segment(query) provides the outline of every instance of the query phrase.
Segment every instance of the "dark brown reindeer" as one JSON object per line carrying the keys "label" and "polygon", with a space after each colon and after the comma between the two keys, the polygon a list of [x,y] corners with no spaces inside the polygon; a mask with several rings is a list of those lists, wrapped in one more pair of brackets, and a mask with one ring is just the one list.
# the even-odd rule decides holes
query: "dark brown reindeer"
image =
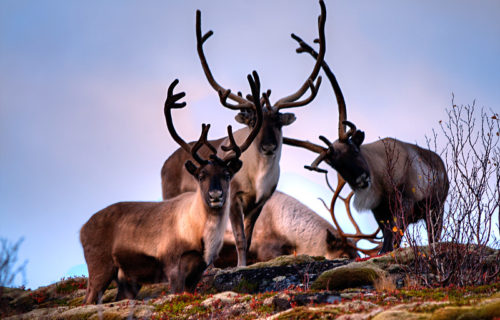
{"label": "dark brown reindeer", "polygon": [[[231,183],[232,196],[230,220],[235,240],[238,257],[238,266],[243,266],[247,264],[246,257],[247,250],[250,246],[254,225],[267,199],[273,194],[278,182],[280,171],[279,166],[282,144],[282,127],[291,124],[295,119],[295,115],[291,113],[282,113],[283,109],[304,106],[314,100],[322,78],[318,78],[316,84],[313,83],[321,68],[321,63],[326,50],[324,30],[326,15],[326,9],[324,3],[320,0],[321,12],[318,21],[318,25],[320,48],[316,63],[310,75],[298,91],[286,97],[279,99],[273,106],[269,100],[270,89],[264,94],[261,103],[266,105],[263,109],[263,120],[262,127],[247,153],[242,155],[243,167],[234,178]],[[197,10],[196,21],[197,51],[205,74],[210,85],[219,93],[222,104],[229,109],[241,111],[236,116],[237,121],[248,126],[235,132],[234,137],[238,142],[255,125],[257,108],[252,100],[244,98],[241,93],[235,94],[224,88],[216,82],[208,65],[203,49],[203,43],[214,33],[210,31],[203,35],[201,29],[201,13]],[[192,156],[182,149],[177,149],[165,162],[161,170],[163,198],[170,199],[184,192],[194,190],[197,182],[189,175],[179,169],[182,164]],[[223,145],[228,138],[223,138],[209,142],[218,149],[218,153],[225,154]],[[308,89],[312,90],[310,96],[299,101]],[[211,152],[208,148],[200,149],[201,156]],[[237,104],[232,104],[227,101],[231,100]]]}
{"label": "dark brown reindeer", "polygon": [[[84,303],[97,303],[113,278],[118,284],[117,300],[136,297],[142,283],[168,281],[172,292],[194,291],[203,271],[216,259],[221,248],[229,214],[231,180],[243,164],[239,158],[255,137],[261,126],[256,125],[248,135],[244,143],[240,146],[236,143],[230,126],[228,126],[229,145],[226,149],[230,151],[223,159],[217,156],[214,148],[207,140],[209,125],[202,125],[202,134],[195,144],[188,145],[176,132],[172,122],[171,109],[184,107],[186,103],[178,103],[185,93],[173,94],[174,88],[179,81],[175,80],[170,86],[165,104],[165,115],[168,129],[173,138],[185,151],[190,153],[198,166],[188,159],[185,163],[186,170],[198,181],[196,191],[184,193],[173,199],[161,202],[122,202],[114,204],[94,214],[81,229],[80,237],[88,267],[89,277]],[[259,106],[260,87],[256,73],[254,73],[255,81],[249,76],[253,97]],[[206,158],[201,156],[198,152],[203,145],[214,151]],[[261,123],[262,113],[257,111],[257,124]]]}
{"label": "dark brown reindeer", "polygon": [[[427,227],[429,243],[439,240],[442,230],[444,202],[448,193],[449,183],[444,163],[436,153],[418,146],[390,138],[385,138],[362,146],[364,139],[364,132],[356,129],[355,125],[347,120],[345,101],[338,82],[325,61],[321,64],[333,88],[339,108],[339,123],[338,140],[332,143],[323,136],[319,138],[326,144],[327,148],[306,141],[284,138],[284,144],[305,148],[320,155],[307,169],[325,172],[317,167],[323,160],[338,172],[354,191],[354,205],[357,210],[371,210],[383,233],[384,242],[380,253],[392,251],[395,244],[399,246],[404,231],[408,224],[424,219]],[[306,52],[315,57],[318,53],[298,37],[293,38],[299,42],[298,53]],[[346,133],[346,125],[349,129]]]}

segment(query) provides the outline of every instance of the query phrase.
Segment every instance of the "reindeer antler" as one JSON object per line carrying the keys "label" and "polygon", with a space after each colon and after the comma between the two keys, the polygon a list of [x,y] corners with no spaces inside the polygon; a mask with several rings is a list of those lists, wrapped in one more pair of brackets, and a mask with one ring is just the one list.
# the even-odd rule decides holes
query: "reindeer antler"
{"label": "reindeer antler", "polygon": [[315,144],[308,141],[304,141],[286,137],[283,137],[283,143],[289,145],[304,148],[319,154],[319,156],[314,160],[310,166],[306,165],[303,167],[311,171],[315,171],[326,174],[327,170],[319,168],[318,165],[324,160],[328,157],[334,152],[334,148],[332,143],[324,136],[320,136],[319,139],[323,141],[329,148],[325,148]]}
{"label": "reindeer antler", "polygon": [[170,85],[167,91],[167,97],[165,102],[164,111],[167,127],[172,137],[186,152],[190,153],[195,160],[201,165],[205,165],[208,161],[200,157],[197,152],[204,144],[208,146],[214,153],[217,150],[207,141],[207,137],[210,125],[202,124],[202,132],[198,141],[192,147],[181,138],[176,131],[173,122],[171,112],[172,109],[178,109],[186,107],[186,102],[178,103],[177,101],[184,97],[186,93],[182,92],[176,94],[172,93],[175,87],[180,81],[176,78]]}
{"label": "reindeer antler", "polygon": [[[207,41],[209,37],[213,35],[213,31],[211,29],[202,36],[201,25],[201,11],[197,9],[196,16],[196,30],[197,46],[197,50],[201,64],[207,79],[212,87],[217,91],[220,97],[221,103],[226,107],[233,109],[241,109],[254,108],[252,102],[245,99],[240,95],[236,95],[229,90],[224,88],[216,82],[213,76],[209,66],[206,59],[203,49],[203,44]],[[238,103],[237,105],[232,105],[227,102],[228,98]]]}
{"label": "reindeer antler", "polygon": [[[321,13],[318,19],[318,27],[320,50],[316,58],[316,62],[312,72],[303,85],[299,89],[298,91],[288,96],[279,99],[275,104],[276,108],[280,109],[294,107],[304,106],[314,99],[321,83],[321,77],[318,78],[315,86],[313,83],[314,79],[318,76],[326,51],[325,29],[326,15],[326,7],[323,0],[319,1],[321,9]],[[311,90],[311,96],[301,101],[296,101],[304,95],[309,87]],[[291,37],[295,39],[296,35],[292,33]]]}
{"label": "reindeer antler", "polygon": [[[336,97],[337,102],[339,111],[339,128],[338,135],[340,141],[347,141],[356,131],[356,127],[353,123],[346,120],[347,118],[346,103],[339,84],[334,74],[331,70],[326,61],[323,60],[321,65],[330,82]],[[318,53],[309,45],[298,36],[293,37],[299,44],[299,48],[295,49],[297,53],[301,53],[305,52],[310,54],[313,58],[317,59]],[[350,128],[346,134],[346,125]]]}
{"label": "reindeer antler", "polygon": [[224,159],[225,162],[232,157],[237,157],[248,148],[255,138],[260,130],[262,123],[263,115],[261,103],[260,98],[260,80],[257,72],[253,70],[252,75],[247,76],[248,81],[252,91],[253,102],[257,116],[257,120],[254,125],[250,133],[240,147],[236,143],[232,133],[232,127],[228,125],[228,137],[230,142],[229,146],[221,146],[221,149],[225,151],[233,150],[234,154],[233,156],[228,155]]}
{"label": "reindeer antler", "polygon": [[[356,250],[368,255],[371,256],[377,255],[382,247],[382,242],[374,240],[379,238],[375,236],[381,231],[379,227],[374,233],[368,234],[362,233],[358,225],[352,215],[350,203],[354,193],[352,190],[346,198],[341,197],[340,193],[347,182],[337,173],[337,186],[335,190],[331,189],[327,174],[325,172],[325,178],[327,184],[333,192],[332,200],[329,207],[323,202],[327,210],[330,212],[333,222],[337,229],[342,242],[346,245],[348,238],[354,240]],[[335,211],[334,209],[337,198],[343,201],[349,219],[357,232],[354,234],[350,234],[344,233],[335,216]],[[363,239],[375,244],[377,244],[377,246],[371,249],[365,249],[357,247],[358,242]]]}
{"label": "reindeer antler", "polygon": [[[321,83],[321,77],[317,78],[316,84],[313,82],[316,78],[321,68],[321,64],[326,51],[326,43],[324,30],[326,18],[326,7],[323,0],[320,0],[321,13],[318,19],[318,23],[320,50],[316,60],[317,60],[312,72],[303,85],[294,93],[277,101],[275,107],[278,109],[304,106],[314,99]],[[211,86],[218,92],[222,105],[232,110],[241,109],[256,109],[256,101],[249,95],[245,98],[240,94],[236,95],[229,90],[222,87],[214,78],[206,59],[203,49],[203,45],[213,34],[212,29],[202,35],[201,26],[201,11],[197,9],[196,16],[196,27],[197,49],[200,61],[206,77]],[[269,101],[270,89],[262,99],[259,104],[261,105],[265,102],[270,108],[271,106]],[[312,94],[307,98],[301,101],[296,101],[303,96],[309,88]],[[227,101],[229,99],[236,102],[238,104],[232,104]]]}

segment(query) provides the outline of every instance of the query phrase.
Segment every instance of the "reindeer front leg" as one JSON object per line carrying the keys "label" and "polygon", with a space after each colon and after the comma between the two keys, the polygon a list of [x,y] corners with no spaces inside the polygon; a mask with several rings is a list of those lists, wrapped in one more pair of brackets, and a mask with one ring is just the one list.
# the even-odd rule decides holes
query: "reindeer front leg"
{"label": "reindeer front leg", "polygon": [[255,224],[262,210],[265,203],[266,202],[262,201],[258,203],[257,203],[256,207],[248,211],[246,217],[244,217],[244,228],[247,248],[250,249],[253,232]]}
{"label": "reindeer front leg", "polygon": [[372,210],[377,223],[382,231],[383,235],[383,245],[379,253],[382,254],[393,251],[394,247],[393,245],[394,239],[394,234],[392,230],[392,226],[394,225],[392,216],[390,211],[387,206],[380,205]]}
{"label": "reindeer front leg", "polygon": [[181,293],[184,291],[185,281],[185,276],[182,274],[180,266],[181,261],[181,257],[177,255],[176,259],[168,259],[166,264],[165,262],[164,273],[168,280],[170,287],[170,293]]}
{"label": "reindeer front leg", "polygon": [[239,198],[237,195],[231,203],[230,214],[230,220],[236,247],[238,259],[238,263],[237,266],[247,266],[246,252],[247,254],[247,243],[245,235],[244,225],[243,220],[243,213],[240,196]]}
{"label": "reindeer front leg", "polygon": [[198,283],[202,277],[203,273],[207,267],[207,265],[203,258],[203,255],[196,251],[192,251],[183,254],[181,258],[180,265],[180,272],[183,276],[185,278],[184,285],[185,290],[189,292],[194,292]]}

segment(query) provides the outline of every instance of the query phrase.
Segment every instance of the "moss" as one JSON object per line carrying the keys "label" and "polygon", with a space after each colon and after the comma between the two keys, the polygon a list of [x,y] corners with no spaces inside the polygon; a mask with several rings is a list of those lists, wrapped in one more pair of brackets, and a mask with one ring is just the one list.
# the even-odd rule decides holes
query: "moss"
{"label": "moss", "polygon": [[339,311],[334,309],[328,308],[321,309],[319,308],[297,307],[289,311],[287,311],[277,317],[278,320],[284,320],[307,319],[332,319],[339,315]]}
{"label": "moss", "polygon": [[105,291],[102,298],[102,303],[106,303],[114,301],[117,295],[117,289],[109,289]]}
{"label": "moss", "polygon": [[363,262],[361,263],[354,263],[344,266],[335,268],[327,271],[321,274],[312,285],[311,288],[315,290],[320,290],[324,289],[331,290],[339,290],[367,285],[373,285],[375,281],[386,275],[384,271],[372,264]]}
{"label": "moss", "polygon": [[240,293],[250,293],[255,292],[259,284],[250,282],[244,278],[242,278],[238,284],[233,288],[233,291]]}
{"label": "moss", "polygon": [[[386,254],[382,256],[373,258],[367,261],[376,264],[379,268],[386,269],[390,267],[390,266],[394,264],[407,265],[414,260],[414,251],[410,248],[399,248],[390,253]],[[421,251],[425,248],[420,248]]]}
{"label": "moss", "polygon": [[205,314],[211,311],[209,307],[204,307],[201,303],[206,297],[197,295],[189,294],[183,294],[175,296],[175,297],[160,305],[156,306],[156,310],[160,315],[170,319],[175,319],[180,318],[180,315],[186,316],[193,315],[198,315]]}
{"label": "moss", "polygon": [[87,279],[83,277],[75,277],[73,278],[63,279],[55,285],[55,292],[59,294],[68,294],[80,289],[85,289],[87,284]]}
{"label": "moss", "polygon": [[264,262],[260,262],[243,268],[250,269],[256,269],[268,267],[272,267],[292,265],[307,263],[313,263],[311,262],[322,261],[326,258],[317,256],[299,255],[284,255],[286,256],[281,256],[271,260]]}
{"label": "moss", "polygon": [[409,311],[413,312],[422,313],[431,313],[448,305],[450,304],[447,302],[436,302],[430,301],[432,302],[425,302],[421,304],[419,304],[409,309]]}
{"label": "moss", "polygon": [[478,307],[467,306],[465,307],[446,307],[435,311],[431,319],[434,320],[449,320],[453,319],[468,320],[485,320],[494,319],[500,317],[500,300],[496,299],[485,303]]}
{"label": "moss", "polygon": [[101,314],[94,314],[91,318],[90,316],[89,320],[121,320],[129,317],[124,317],[124,315],[118,312],[110,311],[105,311]]}
{"label": "moss", "polygon": [[82,297],[77,297],[73,299],[68,301],[66,305],[74,307],[81,306],[83,303],[84,296],[80,296]]}
{"label": "moss", "polygon": [[500,297],[499,291],[500,287],[500,283],[495,283],[495,284],[479,286],[434,288],[423,288],[416,290],[401,290],[401,293],[408,297],[419,298],[436,301],[448,300],[456,305],[468,305],[479,298],[492,297]]}
{"label": "moss", "polygon": [[425,320],[430,318],[430,315],[424,314],[417,314],[402,310],[389,310],[378,314],[372,319],[375,320],[398,320],[402,319],[409,320]]}
{"label": "moss", "polygon": [[98,318],[92,316],[98,316],[98,313],[95,308],[90,309],[86,308],[81,308],[81,310],[71,310],[62,314],[57,318],[68,320],[83,320],[90,319],[95,318],[93,319],[98,319]]}
{"label": "moss", "polygon": [[169,285],[164,283],[160,283],[162,284],[155,284],[147,285],[143,286],[137,295],[136,299],[141,300],[151,298],[155,298],[160,296],[165,293],[169,292]]}

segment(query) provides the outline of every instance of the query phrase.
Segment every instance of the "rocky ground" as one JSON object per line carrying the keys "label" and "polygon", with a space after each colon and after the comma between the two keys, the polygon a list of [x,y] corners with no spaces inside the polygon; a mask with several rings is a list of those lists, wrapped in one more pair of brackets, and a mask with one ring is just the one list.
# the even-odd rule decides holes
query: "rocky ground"
{"label": "rocky ground", "polygon": [[106,292],[101,305],[82,305],[87,279],[82,277],[61,280],[57,283],[31,291],[18,288],[0,288],[0,317],[7,319],[345,319],[500,319],[500,281],[488,286],[461,288],[452,287],[427,289],[415,287],[416,283],[403,272],[403,264],[408,262],[408,254],[401,251],[398,256],[388,255],[363,261],[334,260],[305,256],[284,256],[271,261],[242,268],[222,269],[211,269],[206,272],[195,294],[170,295],[166,284],[147,285],[142,288],[137,299],[112,302],[117,290],[111,286]]}

